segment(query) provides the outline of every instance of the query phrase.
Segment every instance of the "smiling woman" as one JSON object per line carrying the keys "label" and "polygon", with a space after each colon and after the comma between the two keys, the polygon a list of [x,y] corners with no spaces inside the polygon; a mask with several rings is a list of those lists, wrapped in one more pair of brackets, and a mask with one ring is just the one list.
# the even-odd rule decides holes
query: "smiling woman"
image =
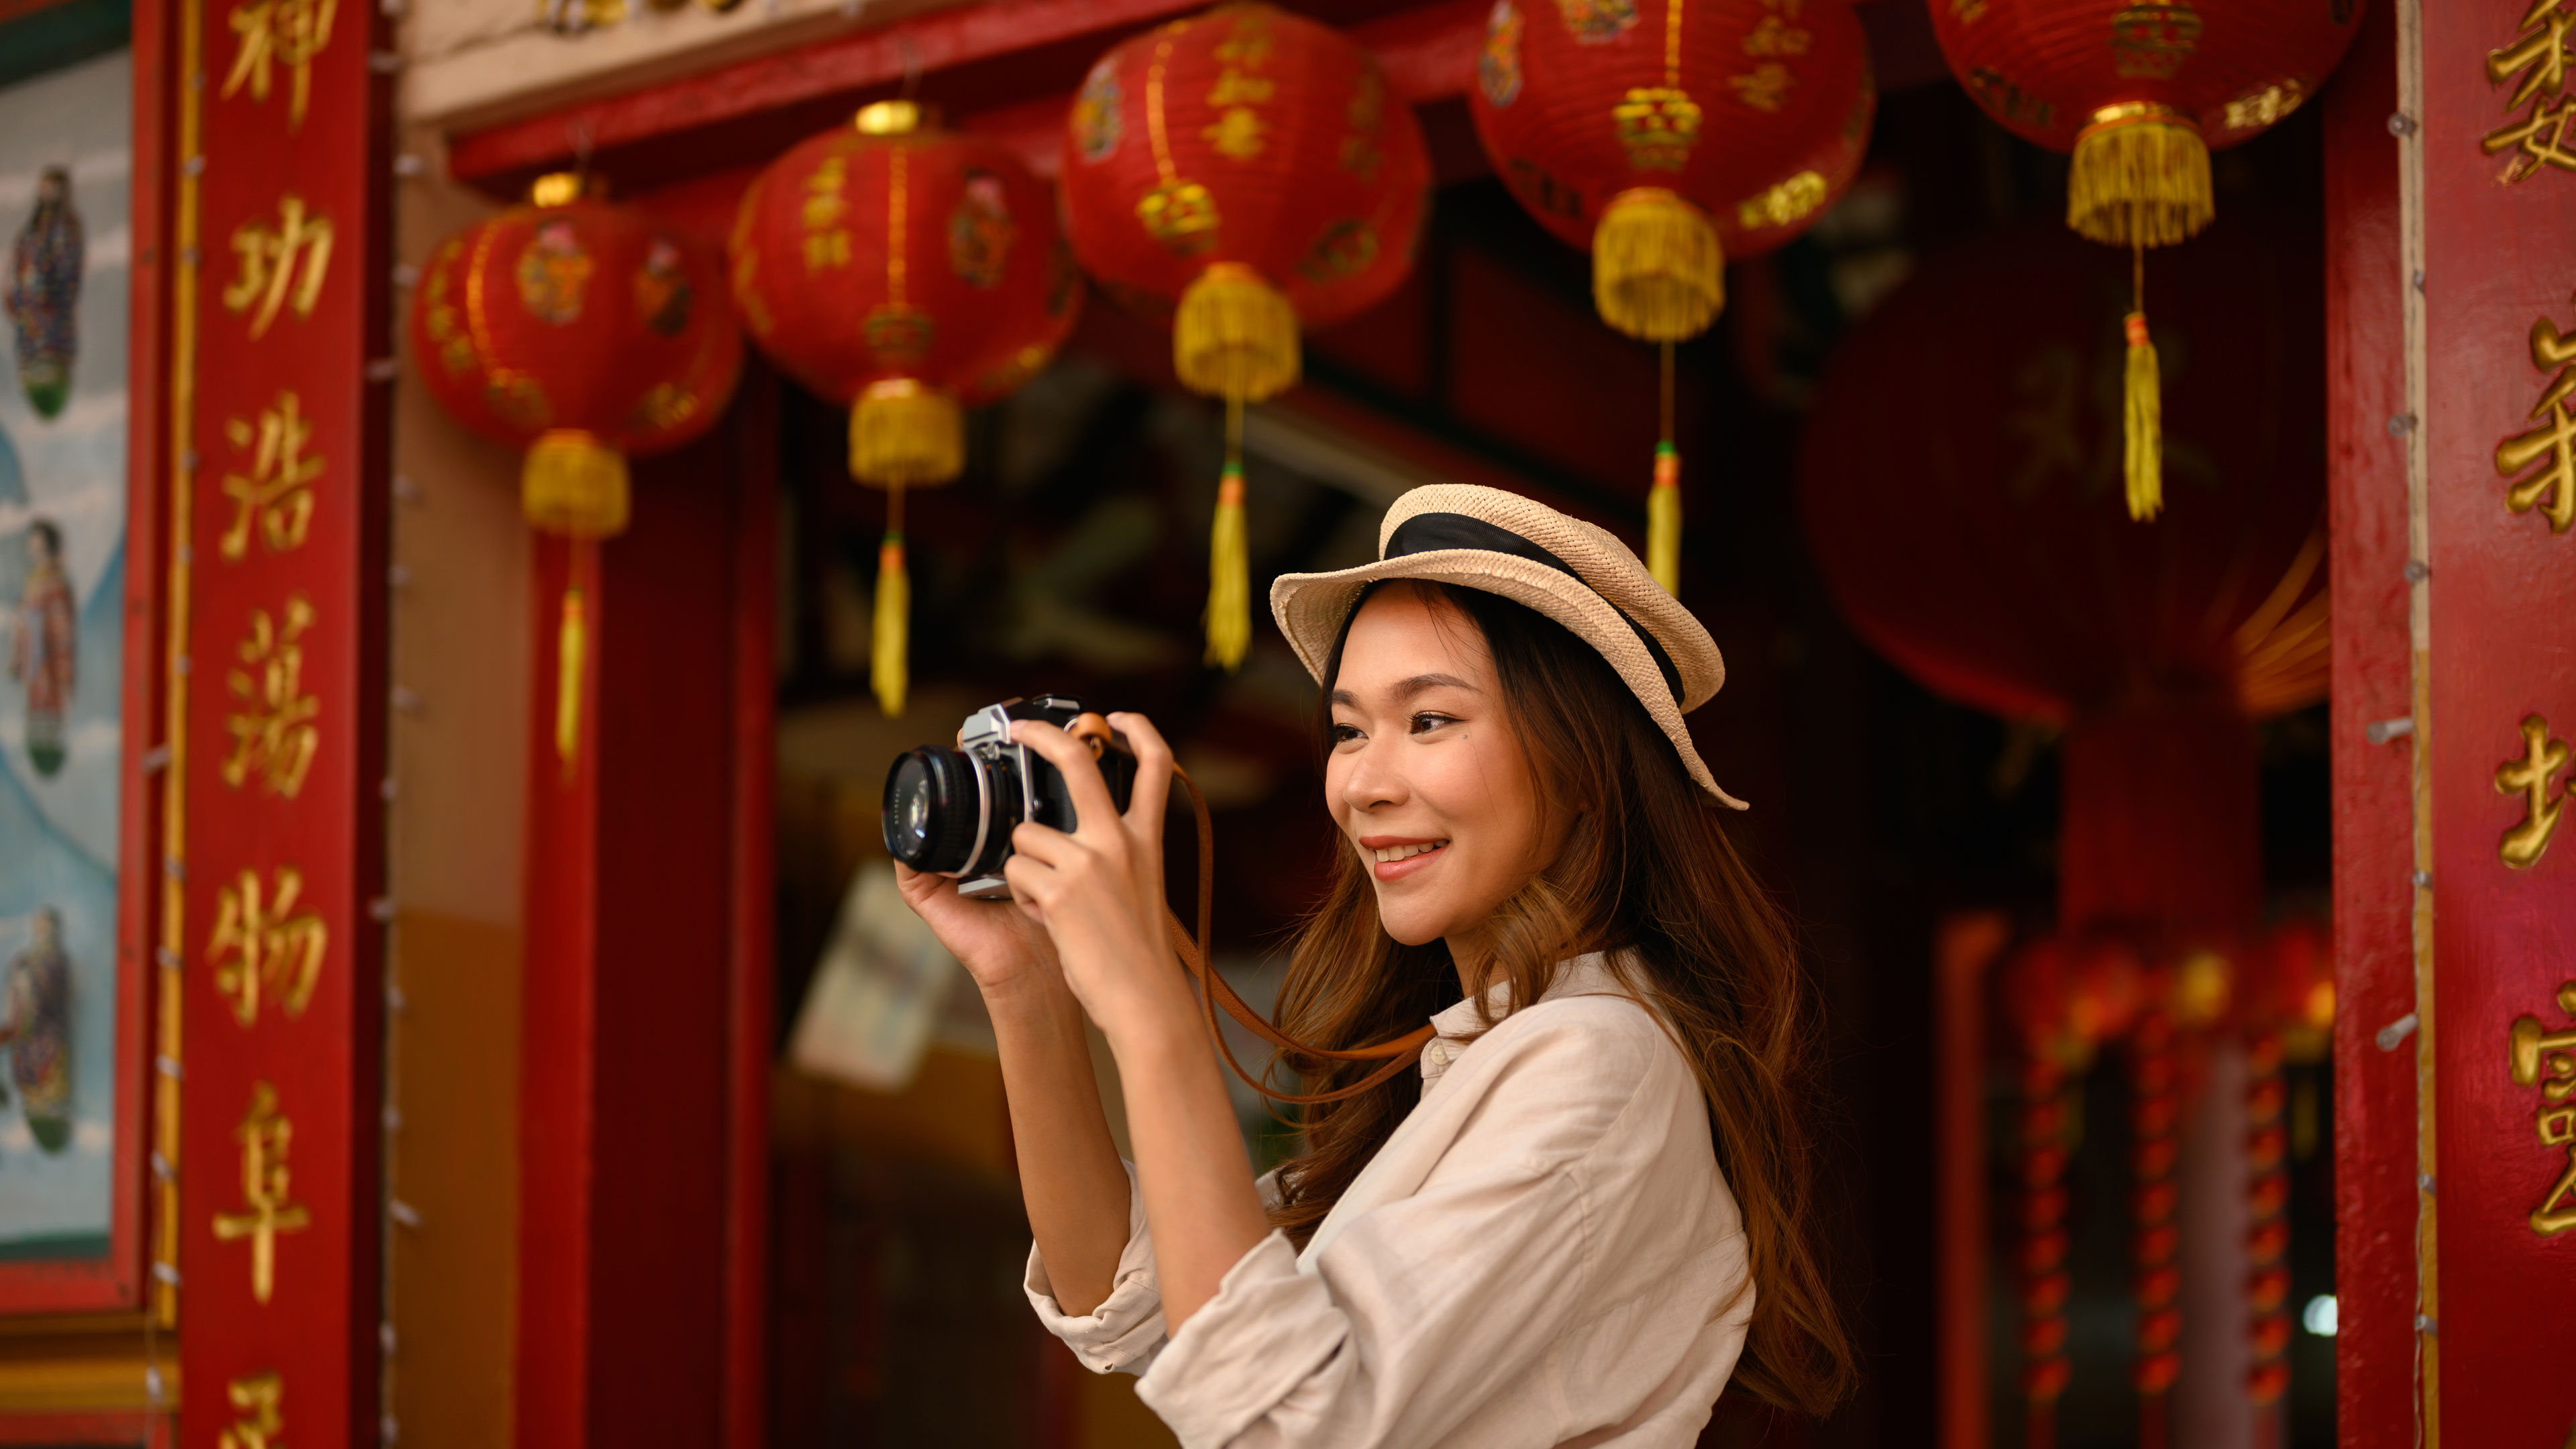
{"label": "smiling woman", "polygon": [[[1433,1025],[1418,1074],[1373,1081],[1374,1063],[1287,1054],[1320,1100],[1303,1121],[1305,1152],[1256,1184],[1238,1141],[1210,1045],[1165,927],[1160,829],[1171,755],[1142,716],[1112,716],[1138,758],[1131,806],[1118,812],[1084,748],[1050,725],[1021,723],[1015,737],[1065,772],[1079,811],[1074,832],[1021,825],[1006,869],[1016,911],[961,899],[940,877],[904,875],[905,895],[978,979],[994,1020],[1035,1246],[1026,1284],[1040,1318],[1093,1370],[1141,1373],[1138,1394],[1191,1446],[1685,1446],[1730,1382],[1770,1402],[1821,1416],[1851,1388],[1851,1355],[1808,1237],[1808,1149],[1799,1109],[1813,1033],[1787,930],[1726,839],[1722,793],[1680,723],[1724,678],[1714,641],[1609,534],[1496,490],[1436,485],[1400,498],[1384,522],[1378,563],[1278,582],[1273,613],[1321,685],[1326,807],[1343,836],[1331,887],[1300,935],[1279,1008],[1290,1037],[1334,1054]],[[1097,1023],[1118,1059],[1136,1162],[1118,1162],[1090,1085],[1083,1017]]]}

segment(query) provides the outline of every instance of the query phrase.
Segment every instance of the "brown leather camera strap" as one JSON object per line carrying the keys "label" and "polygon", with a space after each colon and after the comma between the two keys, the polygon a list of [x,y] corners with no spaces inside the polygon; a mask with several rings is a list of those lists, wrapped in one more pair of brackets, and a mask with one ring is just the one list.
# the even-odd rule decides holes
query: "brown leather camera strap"
{"label": "brown leather camera strap", "polygon": [[[1176,763],[1172,768],[1192,804],[1197,850],[1196,931],[1192,934],[1166,906],[1166,917],[1175,953],[1196,982],[1205,1024],[1224,1062],[1259,1094],[1278,1102],[1305,1105],[1339,1101],[1373,1089],[1413,1065],[1437,1030],[1428,1024],[1396,1039],[1356,1050],[1328,1050],[1301,1043],[1262,1018],[1208,962],[1214,887],[1214,845],[1211,814],[1199,787]],[[1383,1060],[1385,1064],[1356,1083],[1328,1092],[1304,1095],[1280,1092],[1246,1069],[1234,1055],[1214,1017],[1219,1006],[1247,1030],[1282,1053],[1311,1060],[1354,1061]],[[1125,746],[1103,715],[1085,711],[1067,727],[1067,733],[1086,744],[1096,759],[1112,748],[1125,752]]]}
{"label": "brown leather camera strap", "polygon": [[[1176,763],[1172,770],[1191,800],[1197,840],[1196,933],[1189,932],[1167,908],[1166,915],[1177,956],[1196,981],[1206,1027],[1226,1064],[1259,1094],[1278,1102],[1306,1105],[1338,1101],[1367,1092],[1413,1066],[1437,1030],[1430,1023],[1393,1040],[1355,1050],[1328,1050],[1301,1043],[1262,1018],[1208,962],[1207,948],[1212,922],[1214,875],[1214,843],[1210,811],[1199,788]],[[1279,1091],[1245,1068],[1234,1055],[1214,1016],[1219,1006],[1248,1031],[1286,1055],[1333,1061],[1384,1060],[1384,1065],[1351,1085],[1318,1094],[1296,1094]]]}

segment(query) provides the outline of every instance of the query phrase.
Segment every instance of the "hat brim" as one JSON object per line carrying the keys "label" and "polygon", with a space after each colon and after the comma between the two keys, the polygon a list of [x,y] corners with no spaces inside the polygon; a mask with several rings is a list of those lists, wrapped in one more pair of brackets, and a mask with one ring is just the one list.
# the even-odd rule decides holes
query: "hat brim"
{"label": "hat brim", "polygon": [[1270,590],[1273,616],[1298,657],[1320,685],[1332,647],[1362,592],[1373,583],[1404,578],[1452,584],[1500,595],[1539,612],[1592,646],[1612,666],[1672,745],[1691,780],[1718,801],[1741,811],[1749,806],[1720,787],[1692,742],[1671,686],[1627,618],[1578,578],[1530,560],[1482,549],[1448,549],[1409,554],[1333,572],[1279,575]]}

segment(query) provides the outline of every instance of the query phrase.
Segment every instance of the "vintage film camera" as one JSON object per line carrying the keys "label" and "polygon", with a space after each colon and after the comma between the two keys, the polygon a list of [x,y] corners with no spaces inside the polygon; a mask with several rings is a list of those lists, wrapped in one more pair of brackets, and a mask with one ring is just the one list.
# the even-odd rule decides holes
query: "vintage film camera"
{"label": "vintage film camera", "polygon": [[1025,820],[1071,832],[1078,822],[1069,786],[1060,771],[1032,751],[1011,741],[1009,731],[1014,720],[1042,720],[1066,729],[1090,745],[1118,809],[1126,809],[1135,773],[1134,759],[1123,738],[1071,696],[1044,695],[986,706],[966,718],[955,749],[926,745],[901,754],[890,769],[883,795],[882,831],[890,855],[912,869],[957,878],[961,896],[1005,901],[1011,895],[1000,871],[1011,853],[1011,831]]}

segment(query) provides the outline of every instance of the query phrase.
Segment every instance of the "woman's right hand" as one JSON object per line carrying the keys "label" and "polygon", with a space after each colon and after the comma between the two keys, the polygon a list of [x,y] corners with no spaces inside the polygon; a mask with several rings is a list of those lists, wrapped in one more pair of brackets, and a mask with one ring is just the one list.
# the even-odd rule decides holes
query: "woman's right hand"
{"label": "woman's right hand", "polygon": [[943,946],[961,962],[987,998],[1037,982],[1061,983],[1061,973],[1048,932],[1008,901],[979,901],[960,896],[951,877],[914,871],[900,862],[893,863],[898,887],[910,908],[928,924]]}

